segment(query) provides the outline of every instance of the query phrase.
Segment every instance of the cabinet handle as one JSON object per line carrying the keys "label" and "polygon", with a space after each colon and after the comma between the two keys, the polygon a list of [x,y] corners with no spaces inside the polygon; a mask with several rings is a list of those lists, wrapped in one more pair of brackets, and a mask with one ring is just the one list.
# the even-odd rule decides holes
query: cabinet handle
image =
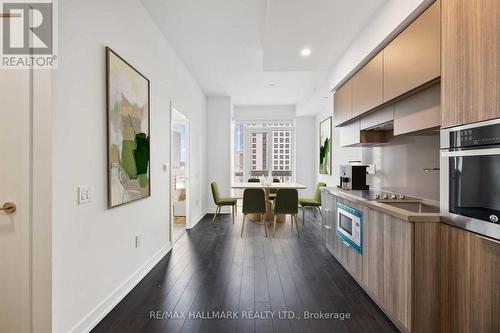
{"label": "cabinet handle", "polygon": [[351,247],[351,245],[345,241],[343,239],[342,241],[347,247]]}
{"label": "cabinet handle", "polygon": [[324,227],[328,230],[329,230],[333,229],[329,226],[325,225]]}
{"label": "cabinet handle", "polygon": [[476,236],[478,237],[485,240],[498,244],[500,244],[500,241],[487,237],[479,235]]}

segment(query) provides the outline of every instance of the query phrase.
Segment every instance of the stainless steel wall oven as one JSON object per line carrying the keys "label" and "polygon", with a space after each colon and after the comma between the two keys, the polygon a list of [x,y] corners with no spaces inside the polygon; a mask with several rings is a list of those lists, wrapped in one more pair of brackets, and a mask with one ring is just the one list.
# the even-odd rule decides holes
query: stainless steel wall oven
{"label": "stainless steel wall oven", "polygon": [[498,239],[500,238],[500,119],[491,121],[441,130],[441,184],[440,188],[441,202],[441,213],[445,222],[481,234]]}

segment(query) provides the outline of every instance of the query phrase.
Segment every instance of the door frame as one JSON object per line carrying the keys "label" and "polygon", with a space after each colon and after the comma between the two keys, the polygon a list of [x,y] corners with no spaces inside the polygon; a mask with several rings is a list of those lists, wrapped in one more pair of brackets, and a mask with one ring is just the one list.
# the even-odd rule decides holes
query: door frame
{"label": "door frame", "polygon": [[170,229],[169,233],[171,233],[169,237],[171,244],[177,240],[173,238],[173,225],[174,219],[173,212],[172,189],[172,166],[172,154],[173,132],[173,123],[174,125],[173,117],[174,113],[178,113],[184,117],[186,122],[186,144],[187,152],[186,154],[187,158],[186,169],[185,174],[186,200],[186,220],[185,229],[187,230],[191,228],[190,199],[190,166],[191,162],[190,131],[190,118],[184,113],[180,111],[176,106],[174,102],[170,102],[170,138],[169,171],[169,193]]}
{"label": "door frame", "polygon": [[[24,176],[28,177],[27,206],[20,209],[27,209],[26,220],[21,222],[27,224],[28,232],[28,270],[29,292],[27,313],[19,313],[28,323],[29,331],[34,332],[52,332],[52,170],[52,120],[52,93],[53,89],[52,82],[52,69],[37,69],[29,68],[28,90],[29,115],[28,124],[28,144],[29,158],[28,173]],[[16,69],[4,69],[11,71],[16,71]]]}

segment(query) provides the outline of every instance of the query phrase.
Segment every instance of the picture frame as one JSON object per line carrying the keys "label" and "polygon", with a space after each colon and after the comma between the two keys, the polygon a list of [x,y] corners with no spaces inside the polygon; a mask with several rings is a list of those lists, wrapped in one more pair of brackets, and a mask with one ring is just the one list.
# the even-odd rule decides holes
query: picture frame
{"label": "picture frame", "polygon": [[113,208],[151,196],[150,147],[150,80],[109,47],[106,47],[106,95],[107,117],[108,199],[108,208]]}
{"label": "picture frame", "polygon": [[332,118],[331,116],[320,122],[319,127],[319,174],[330,175],[332,174],[332,147],[333,143],[332,138]]}

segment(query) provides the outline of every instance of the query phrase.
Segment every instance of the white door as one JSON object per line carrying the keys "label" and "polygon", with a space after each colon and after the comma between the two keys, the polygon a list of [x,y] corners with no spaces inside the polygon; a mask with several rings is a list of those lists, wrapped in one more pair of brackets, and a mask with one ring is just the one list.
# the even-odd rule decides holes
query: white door
{"label": "white door", "polygon": [[0,209],[7,202],[14,202],[18,209],[13,213],[8,213],[4,210],[0,212],[0,332],[29,332],[31,328],[31,284],[30,280],[31,272],[30,244],[31,226],[31,201],[30,197],[31,189],[31,145],[30,70],[11,69],[13,70],[0,70]]}

